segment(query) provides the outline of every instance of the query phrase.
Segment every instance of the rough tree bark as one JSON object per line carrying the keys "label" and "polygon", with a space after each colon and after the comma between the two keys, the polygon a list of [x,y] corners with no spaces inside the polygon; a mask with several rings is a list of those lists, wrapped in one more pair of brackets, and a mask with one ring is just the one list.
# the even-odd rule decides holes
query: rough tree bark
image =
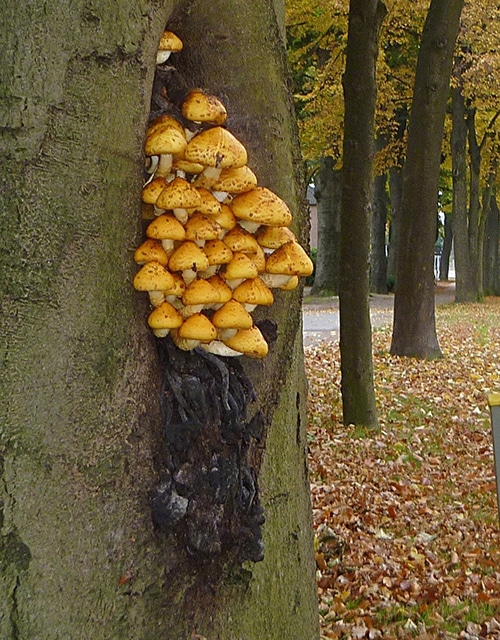
{"label": "rough tree bark", "polygon": [[418,60],[410,119],[406,160],[404,170],[402,210],[394,308],[394,322],[391,349],[392,354],[428,359],[442,356],[436,335],[433,261],[435,240],[440,161],[444,121],[455,42],[457,37],[463,0],[432,0],[423,30]]}
{"label": "rough tree bark", "polygon": [[66,5],[4,1],[0,54],[1,111],[0,228],[1,299],[0,436],[0,637],[6,640],[119,639],[185,640],[194,634],[221,639],[318,638],[305,439],[305,385],[301,359],[300,292],[280,296],[270,313],[278,325],[278,338],[268,359],[247,365],[266,419],[267,445],[254,455],[266,517],[264,562],[216,566],[191,559],[175,536],[159,534],[152,525],[149,494],[163,472],[164,457],[160,403],[162,377],[155,342],[146,325],[147,300],[132,290],[133,252],[143,236],[140,221],[144,137],[159,37],[169,19],[184,41],[186,79],[220,96],[230,112],[229,126],[246,145],[260,183],[271,187],[291,205],[298,223],[302,189],[295,179],[299,163],[291,102],[287,90],[283,44],[271,1],[201,2],[78,0]]}
{"label": "rough tree bark", "polygon": [[387,265],[387,277],[389,290],[393,291],[395,287],[397,263],[398,248],[400,233],[401,208],[402,186],[402,181],[403,171],[401,167],[390,167],[389,172],[390,195],[391,207],[391,218],[389,238],[389,247]]}
{"label": "rough tree bark", "polygon": [[351,0],[349,11],[349,27],[345,71],[343,82],[345,101],[341,219],[340,272],[339,300],[340,304],[340,343],[342,382],[343,418],[345,424],[351,423],[374,428],[378,426],[373,380],[371,328],[369,308],[369,285],[371,206],[371,195],[373,175],[374,137],[374,118],[376,94],[375,70],[378,53],[378,40],[379,30],[386,13],[385,5],[377,0],[366,2],[359,0]]}
{"label": "rough tree bark", "polygon": [[318,247],[314,282],[312,290],[312,294],[325,294],[334,295],[338,294],[339,268],[340,220],[341,171],[334,168],[335,162],[330,156],[321,160],[320,167],[315,177],[315,195],[317,203],[318,237]]}

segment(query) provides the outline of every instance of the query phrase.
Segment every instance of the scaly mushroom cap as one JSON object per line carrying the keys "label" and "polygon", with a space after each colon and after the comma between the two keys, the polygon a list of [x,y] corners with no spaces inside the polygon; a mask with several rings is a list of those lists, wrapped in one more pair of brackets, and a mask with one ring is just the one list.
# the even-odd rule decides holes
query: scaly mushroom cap
{"label": "scaly mushroom cap", "polygon": [[226,203],[221,203],[221,211],[219,214],[212,216],[214,220],[216,220],[223,230],[227,231],[235,227],[237,223],[237,220],[232,211],[230,207]]}
{"label": "scaly mushroom cap", "polygon": [[253,318],[237,300],[231,300],[227,302],[214,313],[212,317],[212,324],[218,329],[250,329],[253,325]]}
{"label": "scaly mushroom cap", "polygon": [[180,313],[168,302],[163,302],[151,312],[148,318],[148,324],[157,337],[165,337],[171,329],[179,328],[182,325],[183,319]]}
{"label": "scaly mushroom cap", "polygon": [[182,278],[178,273],[171,273],[173,280],[173,285],[168,289],[164,292],[169,302],[176,298],[181,299],[184,292],[186,288],[186,284]]}
{"label": "scaly mushroom cap", "polygon": [[294,289],[298,287],[299,281],[299,276],[295,275],[289,278],[287,282],[283,284],[278,286],[278,288],[285,291],[289,291]]}
{"label": "scaly mushroom cap", "polygon": [[244,229],[239,225],[236,225],[233,229],[229,230],[224,236],[223,242],[234,252],[255,253],[258,249],[258,244],[254,236]]}
{"label": "scaly mushroom cap", "polygon": [[208,189],[204,188],[195,187],[201,198],[201,203],[197,206],[196,211],[201,213],[212,217],[221,214],[221,204],[215,197]]}
{"label": "scaly mushroom cap", "polygon": [[177,335],[181,340],[194,340],[205,343],[209,342],[217,338],[217,333],[216,329],[209,319],[204,315],[200,313],[195,313],[185,320],[178,330]]}
{"label": "scaly mushroom cap", "polygon": [[257,178],[252,170],[246,165],[242,167],[231,167],[222,170],[219,178],[210,187],[215,191],[222,192],[226,192],[230,194],[239,194],[251,190],[257,186]]}
{"label": "scaly mushroom cap", "polygon": [[150,238],[149,238],[139,246],[134,253],[134,261],[139,264],[143,265],[149,262],[156,262],[165,267],[168,265],[168,256],[160,241]]}
{"label": "scaly mushroom cap", "polygon": [[207,269],[209,265],[208,258],[200,247],[192,241],[186,241],[174,250],[169,259],[169,269],[172,271],[182,271],[186,270],[201,271]]}
{"label": "scaly mushroom cap", "polygon": [[227,118],[227,112],[223,104],[216,96],[210,95],[199,89],[193,89],[188,94],[183,103],[181,108],[183,116],[188,120],[198,123],[205,122],[212,123],[216,125],[223,125]]}
{"label": "scaly mushroom cap", "polygon": [[308,276],[312,274],[314,267],[313,263],[304,250],[296,241],[291,241],[286,243],[277,249],[267,258],[266,265],[266,272],[273,274],[280,274],[292,276],[294,275],[301,276]]}
{"label": "scaly mushroom cap", "polygon": [[156,64],[161,64],[165,62],[169,57],[171,53],[181,51],[183,48],[183,44],[181,40],[175,33],[165,30],[160,39],[156,60]]}
{"label": "scaly mushroom cap", "polygon": [[201,197],[193,186],[183,178],[177,177],[167,184],[160,194],[156,202],[157,206],[162,209],[188,209],[195,208],[201,201]]}
{"label": "scaly mushroom cap", "polygon": [[173,162],[172,169],[177,172],[181,172],[185,174],[199,174],[204,170],[204,166],[198,163],[188,161],[182,158],[175,158]]}
{"label": "scaly mushroom cap", "polygon": [[188,286],[186,288],[182,297],[182,301],[184,305],[211,305],[220,302],[220,294],[216,287],[206,280],[200,279],[196,279]]}
{"label": "scaly mushroom cap", "polygon": [[220,168],[245,166],[247,159],[247,153],[245,147],[228,130],[219,126],[210,128],[195,135],[188,144],[185,151],[185,159],[191,161],[200,163],[207,167],[213,167]]}
{"label": "scaly mushroom cap", "polygon": [[146,138],[155,133],[166,126],[170,126],[174,128],[185,138],[185,132],[182,123],[172,116],[168,114],[162,114],[153,120],[149,125],[146,132]]}
{"label": "scaly mushroom cap", "polygon": [[255,237],[260,246],[266,249],[274,250],[286,243],[292,241],[296,241],[296,238],[294,234],[288,227],[280,226],[261,226],[256,233]]}
{"label": "scaly mushroom cap", "polygon": [[258,273],[256,265],[252,262],[248,256],[241,252],[235,252],[230,262],[225,265],[225,268],[222,274],[223,277],[226,281],[231,280],[252,278],[256,277]]}
{"label": "scaly mushroom cap", "polygon": [[184,133],[180,133],[176,128],[167,124],[162,127],[159,127],[145,139],[144,151],[147,156],[170,154],[176,155],[184,153],[187,143]]}
{"label": "scaly mushroom cap", "polygon": [[258,327],[254,326],[252,328],[239,330],[235,335],[223,341],[225,344],[234,350],[255,358],[264,358],[268,352],[268,345]]}
{"label": "scaly mushroom cap", "polygon": [[142,191],[142,201],[147,204],[156,204],[157,200],[159,196],[162,192],[168,185],[167,180],[162,176],[158,176],[145,185]]}
{"label": "scaly mushroom cap", "polygon": [[251,306],[258,305],[269,306],[273,304],[274,300],[273,293],[265,284],[259,276],[254,278],[246,279],[233,291],[233,298],[242,304],[253,305]]}
{"label": "scaly mushroom cap", "polygon": [[171,214],[162,214],[150,223],[146,229],[146,237],[158,240],[162,240],[166,239],[176,241],[182,241],[186,238],[186,233],[185,229],[179,221]]}
{"label": "scaly mushroom cap", "polygon": [[218,274],[208,277],[206,281],[210,283],[218,290],[220,298],[220,302],[223,303],[228,302],[232,297],[232,290]]}
{"label": "scaly mushroom cap", "polygon": [[134,278],[133,284],[135,289],[141,291],[165,291],[172,287],[174,283],[172,276],[159,262],[148,262],[141,268]]}
{"label": "scaly mushroom cap", "polygon": [[227,264],[232,259],[233,253],[229,247],[221,240],[217,239],[213,239],[206,242],[203,248],[204,253],[208,256],[209,266]]}
{"label": "scaly mushroom cap", "polygon": [[248,221],[259,225],[282,226],[288,226],[292,220],[292,215],[288,207],[284,201],[271,191],[265,187],[256,187],[248,192],[238,195],[231,201],[231,208],[235,216],[241,220]]}
{"label": "scaly mushroom cap", "polygon": [[257,243],[256,250],[253,252],[245,254],[252,260],[256,266],[259,274],[265,272],[266,264],[266,257],[264,252],[262,248]]}
{"label": "scaly mushroom cap", "polygon": [[204,245],[205,241],[214,239],[218,237],[221,231],[220,225],[212,219],[200,213],[196,213],[188,219],[185,225],[186,239],[194,241],[200,246]]}

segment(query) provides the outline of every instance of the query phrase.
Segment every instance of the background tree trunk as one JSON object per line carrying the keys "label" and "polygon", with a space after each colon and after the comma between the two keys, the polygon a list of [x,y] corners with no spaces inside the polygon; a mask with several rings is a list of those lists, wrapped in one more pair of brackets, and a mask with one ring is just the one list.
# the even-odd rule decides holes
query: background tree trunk
{"label": "background tree trunk", "polygon": [[467,136],[466,113],[464,99],[461,89],[458,85],[452,89],[452,128],[451,137],[453,188],[453,227],[455,258],[456,284],[455,298],[457,302],[464,302],[477,301],[477,290],[472,263],[469,241],[469,220],[467,202],[467,163],[466,159],[467,147]]}
{"label": "background tree trunk", "polygon": [[386,12],[385,5],[377,0],[351,0],[349,11],[349,25],[345,73],[343,80],[345,107],[343,152],[343,174],[341,220],[340,281],[339,297],[340,305],[340,347],[341,357],[343,416],[344,424],[354,424],[374,427],[378,426],[373,380],[371,328],[369,308],[369,279],[371,212],[371,197],[373,174],[374,136],[374,118],[376,95],[375,69],[378,52],[378,38],[380,27]]}
{"label": "background tree trunk", "polygon": [[452,224],[453,217],[449,214],[445,214],[443,247],[439,264],[439,280],[444,281],[448,281],[450,264],[451,252],[453,245],[453,222]]}
{"label": "background tree trunk", "polygon": [[386,244],[386,225],[388,217],[388,200],[386,188],[387,184],[387,174],[385,173],[374,177],[373,188],[371,238],[371,259],[370,282],[370,291],[373,293],[383,294],[387,293],[387,267]]}
{"label": "background tree trunk", "polygon": [[393,290],[395,285],[396,277],[398,247],[400,232],[401,211],[402,183],[403,169],[400,167],[392,167],[389,171],[390,199],[391,205],[391,215],[389,239],[389,246],[387,266],[387,277],[389,290]]}
{"label": "background tree trunk", "polygon": [[[147,300],[132,290],[133,252],[141,240],[140,217],[144,137],[159,37],[168,20],[184,41],[186,55],[178,57],[187,81],[218,94],[230,112],[229,128],[245,143],[260,183],[274,188],[292,207],[299,235],[301,187],[295,179],[299,162],[291,105],[286,85],[283,40],[271,2],[197,2],[87,2],[76,0],[63,11],[58,4],[27,5],[5,0],[0,71],[3,90],[0,187],[1,339],[0,417],[1,443],[0,635],[4,640],[146,638],[184,640],[194,633],[223,640],[248,639],[318,638],[317,611],[306,457],[304,400],[306,392],[302,367],[299,292],[281,296],[270,313],[278,324],[278,337],[267,360],[247,365],[268,427],[266,447],[255,455],[266,518],[264,529],[265,559],[262,563],[221,567],[214,576],[210,566],[190,559],[177,539],[154,531],[148,495],[162,474],[164,458],[160,404],[162,378],[155,342],[146,325]],[[238,34],[237,44],[228,34]]]}
{"label": "background tree trunk", "polygon": [[312,294],[328,293],[335,296],[338,292],[339,274],[340,222],[341,171],[334,169],[334,160],[330,156],[321,160],[320,167],[315,176],[315,196],[317,203],[318,243],[314,283],[312,290]]}
{"label": "background tree trunk", "polygon": [[457,36],[463,0],[432,0],[424,26],[418,59],[409,128],[407,152],[404,174],[401,223],[394,308],[394,320],[391,354],[427,358],[439,357],[441,353],[437,339],[435,321],[434,278],[433,260],[436,237],[436,225],[439,172],[444,121],[455,41]]}
{"label": "background tree trunk", "polygon": [[496,296],[500,295],[500,262],[499,255],[500,233],[500,214],[497,201],[494,192],[491,197],[485,225],[484,267],[484,293],[489,296],[494,295]]}

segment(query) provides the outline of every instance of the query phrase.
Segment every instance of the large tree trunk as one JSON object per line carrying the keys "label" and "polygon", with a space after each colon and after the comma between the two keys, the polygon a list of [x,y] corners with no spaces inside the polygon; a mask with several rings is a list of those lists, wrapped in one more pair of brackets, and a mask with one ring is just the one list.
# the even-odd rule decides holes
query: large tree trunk
{"label": "large tree trunk", "polygon": [[330,156],[321,160],[320,167],[315,177],[315,195],[317,203],[318,241],[315,275],[312,294],[325,294],[334,295],[338,294],[339,268],[340,220],[341,171],[334,169],[334,160]]}
{"label": "large tree trunk", "polygon": [[159,37],[169,17],[184,42],[186,54],[178,57],[187,81],[219,95],[230,112],[229,128],[247,145],[251,164],[261,184],[270,186],[288,202],[296,214],[296,231],[301,235],[298,211],[302,187],[294,178],[299,163],[290,101],[286,88],[283,44],[271,2],[252,2],[120,2],[76,0],[69,5],[6,2],[0,63],[2,78],[1,253],[1,375],[0,408],[1,440],[0,637],[4,640],[145,638],[184,640],[197,633],[210,639],[318,638],[305,439],[305,385],[302,367],[299,292],[280,295],[270,313],[278,325],[278,336],[267,359],[245,366],[265,417],[267,437],[253,453],[265,513],[263,562],[241,565],[233,559],[223,564],[190,558],[179,538],[153,529],[149,494],[164,473],[165,453],[160,402],[163,377],[154,339],[144,322],[148,312],[145,297],[132,291],[133,251],[142,239],[140,219],[144,137]]}
{"label": "large tree trunk", "polygon": [[417,66],[409,129],[407,153],[404,172],[402,214],[394,308],[394,320],[391,354],[425,358],[433,358],[441,355],[436,333],[435,314],[433,257],[436,237],[436,225],[439,172],[444,121],[452,64],[454,46],[458,31],[463,0],[432,0],[423,30]]}
{"label": "large tree trunk", "polygon": [[339,293],[340,309],[340,348],[341,356],[343,415],[344,423],[374,427],[378,426],[373,380],[371,328],[369,308],[369,286],[371,203],[374,145],[374,118],[376,95],[375,69],[378,52],[378,35],[386,10],[385,5],[377,0],[351,0],[349,11],[349,28],[345,71],[343,82],[345,101],[345,114],[343,156],[343,179],[341,212],[340,285]]}

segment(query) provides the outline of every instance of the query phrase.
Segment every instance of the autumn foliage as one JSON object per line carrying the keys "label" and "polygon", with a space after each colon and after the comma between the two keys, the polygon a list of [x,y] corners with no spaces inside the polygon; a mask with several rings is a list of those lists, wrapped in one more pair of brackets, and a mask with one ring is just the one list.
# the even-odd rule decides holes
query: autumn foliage
{"label": "autumn foliage", "polygon": [[323,638],[446,638],[491,639],[500,637],[500,543],[490,419],[486,393],[500,389],[500,298],[491,298],[481,305],[448,305],[437,309],[438,332],[444,355],[443,360],[426,362],[388,355],[390,332],[389,328],[374,332],[375,381],[381,427],[377,435],[342,425],[338,344],[326,343],[306,348],[306,364],[310,386],[309,407],[310,460],[314,517],[318,591]]}

